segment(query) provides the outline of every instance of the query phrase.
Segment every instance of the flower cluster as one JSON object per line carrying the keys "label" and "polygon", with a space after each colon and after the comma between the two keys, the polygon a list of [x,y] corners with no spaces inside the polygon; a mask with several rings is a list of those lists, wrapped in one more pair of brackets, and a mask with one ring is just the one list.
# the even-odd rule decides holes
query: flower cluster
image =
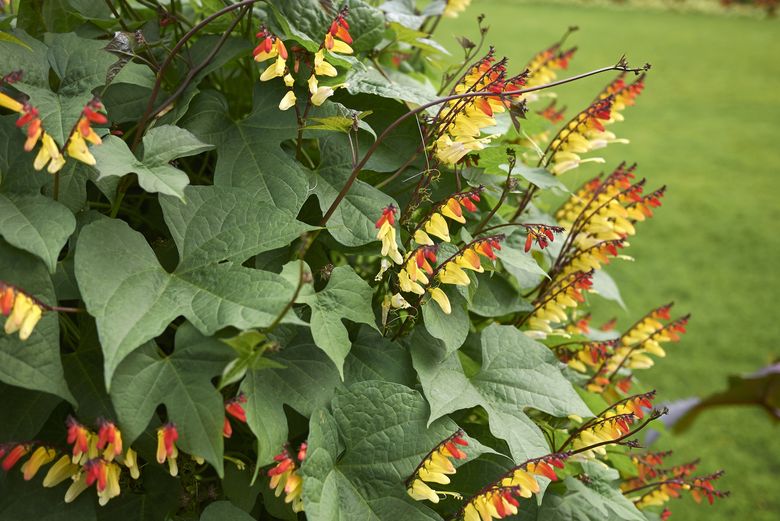
{"label": "flower cluster", "polygon": [[614,348],[617,344],[617,340],[608,340],[606,341],[594,341],[576,342],[558,345],[554,349],[558,359],[565,363],[572,369],[585,374],[589,368],[595,370],[614,352]]}
{"label": "flower cluster", "polygon": [[352,54],[353,50],[350,45],[353,40],[349,33],[349,25],[347,21],[348,7],[344,6],[339,12],[332,22],[319,48],[313,55],[308,55],[301,47],[295,47],[292,69],[288,65],[289,53],[281,38],[271,33],[266,27],[262,26],[256,36],[262,41],[253,51],[255,61],[262,62],[273,59],[273,63],[264,70],[260,77],[260,81],[268,81],[280,76],[289,89],[280,102],[279,109],[286,110],[296,105],[297,98],[294,91],[295,79],[293,73],[297,74],[300,69],[302,55],[306,54],[306,58],[311,64],[311,71],[307,81],[311,104],[321,106],[332,95],[338,86],[324,86],[319,84],[318,76],[333,77],[338,75],[336,68],[327,61],[326,52],[337,54]]}
{"label": "flower cluster", "polygon": [[496,62],[492,48],[488,54],[468,70],[454,88],[451,94],[486,93],[481,95],[455,99],[442,106],[436,119],[435,134],[438,138],[435,143],[435,154],[438,160],[447,165],[454,165],[469,153],[484,149],[491,142],[492,136],[480,137],[483,130],[496,125],[494,114],[504,112],[511,104],[513,100],[519,100],[521,96],[516,94],[512,95],[506,93],[520,89],[525,83],[525,73],[507,79],[505,58]]}
{"label": "flower cluster", "polygon": [[475,203],[480,201],[481,186],[469,191],[454,194],[444,202],[436,205],[428,218],[422,221],[413,233],[413,241],[419,245],[433,245],[434,243],[430,236],[436,237],[445,242],[451,242],[449,230],[445,217],[462,225],[466,222],[463,212],[463,208],[470,212],[478,210]]}
{"label": "flower cluster", "polygon": [[597,454],[603,455],[607,453],[605,447],[609,442],[617,442],[631,433],[632,425],[645,417],[645,409],[653,409],[652,401],[655,396],[655,391],[632,396],[619,401],[592,419],[580,426],[564,445],[564,447],[570,444],[573,450],[581,452],[584,457],[593,457]]}
{"label": "flower cluster", "polygon": [[621,111],[632,104],[644,86],[644,76],[637,79],[635,83],[626,85],[622,75],[613,82],[585,109],[560,130],[550,143],[546,152],[546,163],[553,175],[559,175],[586,162],[604,162],[604,158],[596,157],[584,159],[580,155],[598,149],[603,148],[612,143],[629,143],[624,139],[618,139],[613,132],[605,130],[607,125],[624,120]]}
{"label": "flower cluster", "polygon": [[556,453],[527,461],[509,471],[497,481],[488,485],[467,501],[465,505],[454,518],[466,521],[488,521],[516,515],[520,504],[518,498],[529,498],[541,491],[535,476],[542,476],[553,481],[559,479],[554,468],[562,468],[569,453]]}
{"label": "flower cluster", "polygon": [[225,417],[223,427],[223,436],[229,439],[232,435],[232,427],[228,417],[228,415],[243,423],[247,423],[246,413],[243,406],[247,401],[247,397],[242,393],[235,397],[225,402],[225,409],[227,414]]}
{"label": "flower cluster", "polygon": [[[120,477],[122,466],[128,469],[133,480],[139,478],[139,472],[136,453],[130,448],[123,452],[121,433],[112,422],[102,419],[98,421],[98,433],[93,432],[69,416],[66,423],[68,434],[67,442],[73,445],[71,454],[62,454],[55,464],[51,466],[43,481],[43,487],[53,487],[69,479],[72,481],[65,495],[65,503],[71,502],[90,486],[96,484],[99,503],[103,505],[120,494]],[[50,463],[57,458],[58,452],[54,448],[39,444],[21,468],[25,480],[30,480],[37,474],[41,467]],[[7,453],[2,465],[4,470],[8,471],[24,456],[30,452],[36,443],[11,444],[12,448],[7,452],[7,446],[0,447],[0,459]]]}
{"label": "flower cluster", "polygon": [[432,449],[416,468],[412,475],[406,481],[408,494],[415,500],[428,500],[434,503],[438,503],[440,499],[439,492],[432,489],[427,483],[450,484],[449,476],[457,472],[450,458],[461,460],[466,459],[467,455],[460,447],[464,447],[469,444],[464,438],[463,430],[459,430]]}
{"label": "flower cluster", "polygon": [[548,286],[545,291],[541,292],[535,301],[534,310],[525,319],[529,329],[527,333],[531,336],[545,335],[553,332],[552,324],[566,322],[568,318],[567,309],[574,309],[585,300],[584,293],[592,288],[592,271],[586,272],[577,272],[559,279],[554,283]]}
{"label": "flower cluster", "polygon": [[99,99],[94,98],[87,103],[73,129],[66,139],[65,145],[61,149],[52,136],[43,129],[39,111],[28,102],[22,103],[7,95],[0,92],[0,106],[21,114],[16,123],[19,128],[26,127],[27,138],[23,149],[28,152],[33,150],[37,143],[41,141],[41,146],[34,160],[33,165],[36,170],[41,170],[48,165],[47,171],[53,174],[59,172],[66,163],[66,155],[84,163],[88,165],[96,165],[96,160],[88,149],[87,142],[97,145],[101,144],[102,140],[92,128],[92,124],[104,124],[108,122],[107,117],[102,113],[103,107]]}
{"label": "flower cluster", "polygon": [[526,253],[530,251],[534,241],[541,250],[545,249],[555,238],[555,234],[561,233],[565,230],[562,227],[539,224],[523,224],[527,234],[524,249]]}
{"label": "flower cluster", "polygon": [[[270,488],[275,490],[275,494],[278,498],[284,491],[285,495],[284,503],[291,504],[293,512],[299,512],[303,511],[303,503],[301,498],[303,481],[301,476],[297,471],[296,459],[291,456],[286,446],[281,453],[273,457],[277,464],[266,473],[270,478]],[[307,443],[305,442],[300,445],[296,455],[298,465],[303,462],[306,456],[307,448]]]}
{"label": "flower cluster", "polygon": [[[668,304],[653,310],[643,317],[620,337],[619,342],[612,353],[601,365],[589,382],[588,389],[595,392],[603,391],[618,375],[626,376],[631,370],[646,369],[654,365],[653,359],[649,355],[664,357],[666,353],[661,344],[679,341],[680,335],[686,332],[686,327],[690,314],[671,321],[670,312],[672,304]],[[665,325],[662,320],[669,321]]]}
{"label": "flower cluster", "polygon": [[19,337],[22,341],[27,340],[42,317],[42,315],[46,308],[40,301],[16,288],[0,280],[0,313],[7,317],[4,327],[5,334],[12,334],[18,331]]}
{"label": "flower cluster", "polygon": [[[713,483],[723,475],[723,470],[708,475],[698,476],[693,475],[699,464],[699,460],[667,467],[661,467],[667,457],[671,456],[671,451],[650,453],[634,456],[631,461],[636,465],[637,471],[636,476],[625,480],[621,485],[621,489],[634,503],[640,510],[663,506],[671,499],[680,497],[683,492],[689,492],[694,500],[698,503],[705,499],[712,505],[715,498],[725,497],[730,493],[714,489]],[[667,519],[672,513],[666,507],[664,511]]]}

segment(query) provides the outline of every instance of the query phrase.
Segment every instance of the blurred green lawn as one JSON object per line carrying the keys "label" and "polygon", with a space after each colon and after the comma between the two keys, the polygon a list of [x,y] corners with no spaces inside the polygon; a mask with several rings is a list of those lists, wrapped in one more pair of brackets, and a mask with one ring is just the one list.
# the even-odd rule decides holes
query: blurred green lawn
{"label": "blurred green lawn", "polygon": [[[724,388],[728,374],[752,372],[779,355],[780,325],[777,310],[780,201],[780,21],[711,15],[559,5],[511,0],[475,0],[470,10],[455,21],[443,21],[436,36],[454,51],[453,36],[462,34],[476,39],[474,17],[483,11],[491,31],[487,41],[496,46],[498,56],[510,56],[510,71],[519,72],[532,54],[556,40],[569,24],[581,27],[570,41],[581,46],[569,72],[573,74],[615,63],[624,52],[634,66],[649,61],[654,66],[638,104],[625,112],[626,121],[610,128],[621,137],[631,138],[631,145],[613,145],[606,154],[610,168],[623,159],[639,163],[638,175],[647,177],[650,189],[666,183],[668,192],[654,220],[641,224],[628,252],[637,262],[616,262],[607,270],[618,280],[629,312],[616,308],[601,312],[603,317],[617,315],[624,326],[651,308],[674,299],[676,313],[693,313],[688,335],[668,348],[669,356],[639,378],[658,389],[661,400],[706,394]],[[719,485],[732,491],[732,497],[713,506],[697,506],[689,499],[671,503],[675,520],[780,520],[780,454],[779,429],[758,409],[726,408],[704,415],[688,433],[662,440],[661,446],[675,449],[679,458],[703,458],[703,472],[725,467],[727,473]],[[603,76],[558,88],[559,100],[570,107],[569,116],[587,103],[611,77]],[[571,185],[598,172],[596,167],[563,178]]]}

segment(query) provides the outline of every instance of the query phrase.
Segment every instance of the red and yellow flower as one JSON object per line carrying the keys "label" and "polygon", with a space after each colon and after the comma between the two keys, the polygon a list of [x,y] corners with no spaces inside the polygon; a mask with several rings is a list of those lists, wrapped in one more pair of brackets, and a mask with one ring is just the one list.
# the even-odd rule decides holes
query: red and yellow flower
{"label": "red and yellow flower", "polygon": [[167,461],[171,476],[176,476],[178,473],[177,459],[178,455],[178,449],[176,445],[179,435],[175,424],[169,422],[163,426],[157,429],[157,445],[156,458],[158,463],[163,464]]}

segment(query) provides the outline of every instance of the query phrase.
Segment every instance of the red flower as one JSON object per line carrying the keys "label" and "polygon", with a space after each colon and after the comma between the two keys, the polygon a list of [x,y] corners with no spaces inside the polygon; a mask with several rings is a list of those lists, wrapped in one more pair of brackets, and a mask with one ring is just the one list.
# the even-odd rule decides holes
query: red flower
{"label": "red flower", "polygon": [[393,226],[395,225],[395,217],[396,209],[395,205],[391,204],[382,210],[382,216],[376,221],[375,226],[378,230],[386,222]]}
{"label": "red flower", "polygon": [[247,397],[243,394],[239,394],[239,395],[225,404],[225,408],[228,414],[229,414],[245,424],[247,420],[246,413],[242,405],[247,402]]}
{"label": "red flower", "polygon": [[101,492],[106,488],[107,480],[107,466],[105,461],[99,458],[95,458],[86,462],[83,467],[86,474],[86,484],[90,486],[97,481],[97,490]]}
{"label": "red flower", "polygon": [[[30,446],[22,444],[17,444],[19,445],[14,446],[5,458],[2,464],[3,470],[8,471],[19,461],[19,459],[29,452]],[[0,457],[2,457],[1,453]]]}

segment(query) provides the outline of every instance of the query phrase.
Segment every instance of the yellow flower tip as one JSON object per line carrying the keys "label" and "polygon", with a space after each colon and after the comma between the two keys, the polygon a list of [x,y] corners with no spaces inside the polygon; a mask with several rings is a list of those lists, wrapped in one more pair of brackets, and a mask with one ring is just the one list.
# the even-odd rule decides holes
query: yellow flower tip
{"label": "yellow flower tip", "polygon": [[290,90],[282,99],[279,104],[279,110],[285,111],[289,109],[294,106],[297,100],[294,91]]}
{"label": "yellow flower tip", "polygon": [[284,75],[283,80],[286,86],[289,87],[293,87],[295,80],[293,76],[288,72],[288,73]]}
{"label": "yellow flower tip", "polygon": [[325,60],[324,49],[322,49],[315,53],[314,62],[314,75],[321,76],[334,77],[338,75],[338,73],[334,66]]}
{"label": "yellow flower tip", "polygon": [[317,78],[315,74],[312,74],[309,78],[307,84],[308,82],[308,85],[309,91],[312,95],[316,93],[318,88],[318,82]]}
{"label": "yellow flower tip", "polygon": [[470,280],[468,276],[462,268],[453,262],[450,262],[440,271],[438,277],[440,281],[445,284],[449,284],[466,286],[470,284]]}
{"label": "yellow flower tip", "polygon": [[431,297],[439,306],[445,314],[451,314],[451,305],[449,299],[446,294],[442,289],[437,287],[429,290]]}

